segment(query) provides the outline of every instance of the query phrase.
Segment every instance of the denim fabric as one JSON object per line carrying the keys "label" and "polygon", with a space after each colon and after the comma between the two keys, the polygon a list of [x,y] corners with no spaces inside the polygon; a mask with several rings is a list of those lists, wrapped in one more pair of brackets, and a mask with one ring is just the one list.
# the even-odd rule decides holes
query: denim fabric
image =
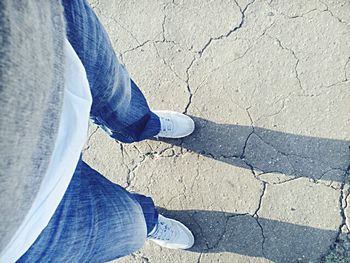
{"label": "denim fabric", "polygon": [[[130,254],[140,248],[144,243],[147,236],[158,222],[158,213],[151,198],[142,195],[130,193],[121,187],[109,181],[82,161],[80,161],[65,194],[48,225],[27,252],[17,262],[104,262]],[[130,79],[125,67],[118,62],[106,32],[91,8],[85,0],[62,1],[64,6],[68,39],[85,67],[93,99],[90,116],[93,121],[109,133],[112,138],[128,143],[142,140],[156,135],[160,130],[160,122],[158,117],[151,112],[142,93],[135,83]]]}
{"label": "denim fabric", "polygon": [[[158,217],[152,199],[141,195],[129,193],[122,187],[112,183],[81,160],[63,199],[49,223],[29,250],[20,258],[17,262],[103,262],[118,258],[131,253],[143,246],[147,235],[147,228],[145,222],[145,216],[155,223]],[[154,227],[148,224],[148,228]]]}
{"label": "denim fabric", "polygon": [[91,119],[105,130],[114,138],[122,142],[129,143],[146,139],[154,136],[160,132],[160,120],[155,114],[151,112],[143,94],[134,82],[130,79],[127,71],[123,65],[119,63],[113,49],[107,34],[102,25],[93,11],[85,0],[77,0],[73,1],[65,0],[63,2],[67,27],[67,37],[85,67],[93,98],[93,102],[91,112]]}
{"label": "denim fabric", "polygon": [[[159,133],[160,129],[160,118],[151,111],[144,96],[138,87],[130,77],[125,67],[119,63],[108,36],[103,26],[94,12],[89,5],[86,0],[63,0],[64,12],[67,27],[66,30],[68,39],[84,66],[87,76],[92,94],[93,100],[90,116],[92,120],[109,134],[113,138],[126,143],[130,143],[150,138]],[[149,204],[148,197],[145,201],[143,195],[136,195],[137,199],[140,203],[144,211],[148,211],[145,215],[148,233],[152,230],[158,219],[158,215],[153,205],[153,210],[149,212],[148,208],[144,209],[143,204]]]}

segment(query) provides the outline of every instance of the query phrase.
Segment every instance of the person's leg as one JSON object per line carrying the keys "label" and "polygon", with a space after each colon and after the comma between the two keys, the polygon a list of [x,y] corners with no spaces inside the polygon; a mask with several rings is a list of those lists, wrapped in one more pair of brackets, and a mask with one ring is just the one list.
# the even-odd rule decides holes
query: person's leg
{"label": "person's leg", "polygon": [[142,247],[147,237],[157,223],[158,215],[151,198],[140,195],[131,194],[121,187],[111,182],[90,167],[81,160],[70,184],[54,215],[48,225],[28,251],[17,262],[104,262],[127,255]]}
{"label": "person's leg", "polygon": [[135,83],[131,80],[125,67],[119,63],[108,36],[104,28],[86,0],[74,0],[76,1],[63,0],[65,20],[66,18],[67,37],[83,64],[85,68],[93,99],[91,114],[91,119],[109,133],[113,138],[123,142],[131,142],[143,140],[157,135],[160,131],[160,121],[158,116],[151,111],[142,93]]}

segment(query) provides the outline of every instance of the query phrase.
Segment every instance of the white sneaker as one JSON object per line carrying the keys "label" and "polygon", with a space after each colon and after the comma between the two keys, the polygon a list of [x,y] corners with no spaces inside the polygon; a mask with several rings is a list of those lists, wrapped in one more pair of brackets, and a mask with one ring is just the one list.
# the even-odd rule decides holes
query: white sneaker
{"label": "white sneaker", "polygon": [[177,112],[171,111],[152,111],[160,118],[161,126],[161,131],[154,137],[173,138],[180,138],[185,137],[189,135],[193,132],[195,128],[194,121],[188,116]]}
{"label": "white sneaker", "polygon": [[174,249],[187,249],[192,247],[194,243],[194,237],[190,230],[186,226],[179,222],[175,220],[167,218],[161,215],[159,215],[158,219],[158,223],[150,234],[148,238],[150,240],[163,247]]}

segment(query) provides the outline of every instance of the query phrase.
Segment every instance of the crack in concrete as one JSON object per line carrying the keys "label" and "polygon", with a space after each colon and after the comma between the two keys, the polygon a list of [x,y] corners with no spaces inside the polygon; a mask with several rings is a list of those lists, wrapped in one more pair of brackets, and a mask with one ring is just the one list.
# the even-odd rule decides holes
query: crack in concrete
{"label": "crack in concrete", "polygon": [[[253,48],[256,43],[254,43],[254,44],[250,46],[244,51],[242,55],[224,64],[217,67],[212,70],[205,76],[201,82],[197,87],[193,93],[192,95],[194,96],[200,89],[203,85],[208,79],[208,77],[212,75],[213,73],[217,71],[223,67],[233,63],[241,59]],[[242,106],[238,105],[236,105],[240,107]]]}
{"label": "crack in concrete", "polygon": [[[229,155],[222,154],[220,155],[215,157],[215,159],[240,159],[242,160],[240,155],[233,155],[235,154]],[[210,155],[210,154],[211,153],[207,154]]]}
{"label": "crack in concrete", "polygon": [[99,126],[97,126],[96,125],[95,130],[93,130],[87,139],[86,143],[86,147],[82,150],[83,153],[88,150],[89,150],[90,146],[90,141],[91,139],[95,134],[98,130],[99,128]]}
{"label": "crack in concrete", "polygon": [[[281,101],[282,101],[281,106],[276,112],[269,114],[263,114],[258,117],[256,121],[257,122],[261,120],[263,118],[269,118],[275,116],[279,114],[286,108],[285,106],[285,102],[291,94],[288,94],[290,95],[285,98],[284,98],[281,100],[276,101],[275,104]],[[273,105],[268,105],[271,106]]]}
{"label": "crack in concrete", "polygon": [[[340,236],[342,233],[342,231],[343,227],[347,227],[347,223],[346,225],[347,220],[347,216],[345,212],[345,210],[347,207],[347,201],[345,200],[346,198],[349,194],[349,189],[348,189],[346,194],[345,191],[346,180],[350,175],[350,162],[345,173],[344,174],[343,179],[341,183],[339,200],[340,214],[341,219],[341,223],[339,226],[337,234],[333,245],[338,242],[340,241]],[[350,154],[350,145],[349,147],[349,156]]]}
{"label": "crack in concrete", "polygon": [[344,67],[344,77],[345,75],[344,81],[348,81],[347,70],[347,66],[350,62],[350,55]]}
{"label": "crack in concrete", "polygon": [[166,203],[165,207],[170,207],[170,204],[175,200],[179,198],[183,197],[183,194],[182,194],[175,196],[171,197],[169,201]]}
{"label": "crack in concrete", "polygon": [[350,232],[350,226],[348,225],[349,221],[347,216],[347,212],[346,214],[345,211],[348,207],[349,203],[348,205],[348,201],[347,201],[350,195],[350,188],[348,187],[346,191],[346,193],[344,199],[344,210],[345,220],[345,224],[347,228],[348,232]]}
{"label": "crack in concrete", "polygon": [[243,214],[237,214],[226,216],[225,217],[225,221],[224,225],[223,230],[220,235],[219,237],[213,245],[209,246],[207,244],[208,250],[208,251],[217,249],[221,242],[224,238],[227,231],[227,227],[228,223],[231,218],[241,216],[245,216],[249,214],[245,213]]}
{"label": "crack in concrete", "polygon": [[[230,30],[227,34],[221,35],[217,37],[211,37],[207,43],[205,44],[201,50],[196,53],[200,56],[198,57],[194,56],[192,60],[186,70],[186,85],[187,91],[189,95],[188,102],[183,113],[187,114],[189,108],[192,102],[193,96],[198,90],[199,86],[197,88],[194,93],[193,93],[189,84],[190,79],[190,75],[189,72],[194,63],[197,59],[201,58],[204,52],[210,45],[213,41],[221,40],[221,39],[229,37],[231,34],[238,30],[243,26],[245,19],[245,13],[249,6],[253,4],[256,1],[254,0],[246,5],[246,6],[242,11],[242,9],[238,4],[236,0],[235,1],[235,2],[241,13],[241,20],[238,26],[237,26]],[[249,48],[245,51],[243,55],[236,59],[235,60],[242,58],[249,50],[252,47],[247,47]],[[266,29],[263,34],[265,34],[265,33],[267,29]]]}
{"label": "crack in concrete", "polygon": [[224,225],[223,230],[218,239],[212,246],[209,246],[209,250],[210,250],[214,249],[218,247],[220,243],[223,239],[225,236],[227,229],[228,222],[230,218],[228,216],[226,219],[225,217],[225,221]]}
{"label": "crack in concrete", "polygon": [[[188,102],[183,113],[187,113],[190,106],[192,102],[193,97],[198,90],[201,85],[198,86],[196,90],[193,93],[189,84],[190,76],[189,72],[194,63],[197,59],[201,58],[206,49],[211,45],[213,41],[221,40],[230,36],[234,32],[240,29],[243,25],[245,21],[245,13],[249,6],[253,4],[255,0],[247,4],[243,10],[235,0],[235,2],[241,13],[241,20],[238,26],[237,26],[232,29],[227,33],[216,37],[211,37],[207,43],[203,46],[201,50],[197,52],[199,57],[194,56],[192,60],[186,70],[186,80],[185,80],[187,91],[189,94]],[[274,22],[266,28],[263,33],[260,37],[264,36],[265,34],[271,38],[276,40],[278,44],[281,48],[290,52],[293,56],[296,62],[294,68],[295,76],[297,80],[299,87],[302,91],[302,92],[306,92],[302,84],[299,73],[298,68],[300,61],[296,54],[292,49],[285,47],[282,43],[278,38],[274,38],[266,34],[268,29],[272,27],[275,22]],[[305,15],[318,10],[319,9],[312,9],[300,15],[296,16],[285,16],[291,18],[303,17]],[[163,30],[163,40],[160,42],[166,42],[165,35],[165,24],[166,16],[165,14],[162,26]],[[247,52],[251,49],[253,45],[252,44],[243,54],[243,55],[231,61],[231,63],[235,61],[244,57]],[[177,73],[168,65],[164,59],[163,60],[164,64],[169,67],[174,74],[181,80]],[[345,73],[345,81],[347,80],[346,71]],[[346,67],[350,60],[350,57],[345,66]],[[165,10],[169,4],[167,4],[164,9]],[[327,10],[328,11],[334,16],[331,11]],[[276,116],[280,111],[275,114]],[[281,109],[283,111],[283,105]],[[333,84],[335,85],[339,83]],[[212,70],[215,71],[216,69]]]}
{"label": "crack in concrete", "polygon": [[[190,79],[190,75],[189,72],[193,65],[196,60],[201,58],[204,52],[209,46],[213,41],[221,40],[228,37],[233,33],[240,29],[243,25],[245,21],[245,13],[250,5],[251,5],[256,1],[254,0],[252,1],[247,4],[243,10],[242,9],[239,5],[236,0],[234,0],[241,13],[241,20],[238,26],[237,26],[232,29],[226,34],[222,35],[218,37],[211,37],[207,43],[205,44],[201,50],[197,52],[198,56],[194,56],[192,60],[186,70],[186,85],[189,96],[188,102],[183,113],[186,114],[194,96],[201,86],[201,84],[205,81],[204,79],[200,85],[198,85],[198,86],[194,92],[192,92],[192,90],[189,84]],[[236,61],[243,58],[253,46],[257,43],[260,38],[264,36],[267,32],[275,23],[274,21],[273,23],[264,29],[263,33],[260,35],[253,45],[251,45],[244,51],[242,55],[229,62],[226,64],[216,68],[210,73],[214,72],[223,66],[227,65]]]}
{"label": "crack in concrete", "polygon": [[154,42],[154,46],[158,57],[162,60],[163,64],[168,67],[171,72],[173,72],[176,77],[180,80],[185,82],[185,80],[183,80],[173,68],[168,64],[164,58],[164,57],[161,56],[158,49],[156,45],[156,43],[157,43],[159,42]]}
{"label": "crack in concrete", "polygon": [[[348,81],[348,79],[344,80],[342,80],[335,83],[331,84],[327,86],[323,86],[323,87],[329,89],[327,88],[331,88],[340,84],[347,83]],[[322,94],[321,92],[318,96],[322,95]]]}
{"label": "crack in concrete", "polygon": [[261,208],[263,199],[264,196],[267,188],[267,183],[265,182],[260,183],[262,184],[262,191],[260,196],[259,199],[258,207],[257,208],[253,215],[253,217],[259,217],[258,213]]}
{"label": "crack in concrete", "polygon": [[312,9],[304,13],[298,15],[290,16],[283,13],[280,13],[280,15],[281,15],[288,19],[304,18],[305,15],[306,17],[306,15],[316,11],[320,11],[316,8],[315,8],[313,9]]}
{"label": "crack in concrete", "polygon": [[246,107],[246,112],[250,120],[251,124],[252,130],[246,139],[242,150],[242,153],[239,158],[249,167],[252,174],[257,180],[263,183],[266,183],[258,177],[256,172],[254,171],[256,170],[254,166],[245,158],[246,148],[248,144],[248,142],[252,135],[255,134],[255,129],[254,122],[249,111],[250,107],[248,107],[247,109]]}
{"label": "crack in concrete", "polygon": [[331,171],[340,171],[346,173],[346,170],[339,168],[331,168],[327,170],[322,173],[320,177],[317,178],[317,180],[321,180],[323,179],[323,175],[324,176]]}
{"label": "crack in concrete", "polygon": [[274,38],[271,36],[267,34],[267,36],[271,38],[271,39],[275,39],[280,47],[284,50],[286,50],[290,52],[293,56],[296,61],[294,68],[295,74],[295,76],[298,82],[300,88],[304,93],[305,91],[305,90],[302,85],[302,83],[299,76],[298,67],[300,60],[296,55],[294,51],[292,49],[285,47],[282,43],[278,38]]}
{"label": "crack in concrete", "polygon": [[[250,169],[252,174],[259,182],[267,184],[278,185],[284,184],[292,181],[305,178],[304,176],[295,176],[296,169],[290,159],[290,157],[297,157],[301,159],[309,160],[318,162],[319,160],[312,157],[289,153],[284,152],[278,149],[272,144],[264,140],[255,130],[254,123],[249,111],[250,108],[247,108],[246,111],[249,118],[251,122],[252,130],[248,135],[243,146],[241,155],[228,155],[222,154],[218,155],[210,152],[202,151],[198,152],[198,154],[209,157],[215,160],[230,159],[239,159],[243,161]],[[248,143],[252,135],[254,135],[258,138],[265,144],[270,147],[283,156],[286,157],[292,171],[292,175],[293,177],[278,183],[271,183],[259,177],[262,175],[274,173],[277,174],[286,174],[282,171],[278,170],[273,170],[265,171],[262,169],[251,164],[247,158],[246,160],[246,151]],[[310,181],[316,184],[323,184],[319,180],[328,172],[333,170],[346,171],[340,168],[334,167],[329,167],[319,178],[307,177]],[[331,185],[324,184],[325,186],[337,189]],[[256,171],[262,171],[259,173]]]}
{"label": "crack in concrete", "polygon": [[241,19],[240,23],[229,31],[228,33],[221,35],[217,37],[211,37],[209,40],[198,53],[200,57],[201,57],[204,52],[210,45],[213,41],[221,40],[221,39],[229,37],[230,35],[241,28],[242,28],[243,25],[245,21],[245,13],[249,6],[253,4],[256,1],[254,0],[247,4],[245,8],[242,11],[242,9],[239,5],[236,0],[234,0],[236,4],[240,11],[241,15]]}
{"label": "crack in concrete", "polygon": [[259,220],[259,217],[255,217],[255,219],[261,231],[262,240],[261,245],[262,253],[265,258],[267,258],[265,252],[265,246],[266,238],[264,232],[263,226],[261,224]]}
{"label": "crack in concrete", "polygon": [[192,214],[189,214],[189,215],[192,220],[197,226],[200,232],[201,237],[204,238],[206,247],[207,247],[208,250],[209,248],[209,246],[207,241],[204,237],[204,233],[203,229],[196,219],[195,219],[194,215],[196,214],[196,211],[193,216]]}
{"label": "crack in concrete", "polygon": [[200,175],[198,164],[198,161],[197,163],[196,176],[194,178],[191,185],[190,190],[191,194],[193,192],[193,188],[198,179]]}
{"label": "crack in concrete", "polygon": [[[166,32],[165,26],[167,17],[165,11],[167,8],[171,3],[166,3],[168,4],[165,4],[163,9],[164,15],[161,27],[162,28],[162,32],[160,34],[162,35],[162,39],[160,40],[151,39],[147,40],[142,43],[134,36],[132,34],[132,36],[134,39],[138,44],[138,45],[134,47],[124,51],[119,54],[122,61],[123,61],[123,56],[127,53],[134,51],[144,46],[148,43],[153,43],[154,45],[158,43],[171,43],[175,45],[179,45],[174,41],[167,40],[165,36]],[[178,75],[166,62],[159,54],[159,53],[156,47],[157,53],[162,60],[163,60],[164,64],[170,68],[175,75],[181,79]],[[132,33],[125,28],[115,19],[113,19],[114,21],[124,29],[131,34]],[[157,36],[159,35],[158,33]]]}
{"label": "crack in concrete", "polygon": [[252,130],[247,137],[244,144],[242,151],[242,153],[239,158],[241,158],[244,162],[245,158],[245,154],[247,145],[250,138],[254,133],[255,131],[254,122],[249,111],[250,107],[249,107],[245,109],[249,119],[250,119]]}
{"label": "crack in concrete", "polygon": [[152,170],[149,176],[148,183],[147,182],[146,186],[148,193],[152,193],[151,189],[151,185],[154,175],[154,171],[158,168],[156,167],[153,169]]}
{"label": "crack in concrete", "polygon": [[124,151],[124,147],[122,143],[118,143],[120,147],[122,157],[121,161],[122,159],[122,164],[126,167],[127,171],[126,184],[126,188],[125,186],[126,190],[129,186],[130,187],[132,179],[131,174],[132,172],[130,168],[125,161]]}
{"label": "crack in concrete", "polygon": [[[293,178],[286,179],[281,182],[275,183],[273,183],[260,179],[260,181],[266,183],[268,185],[280,185],[291,182],[292,181],[303,179],[305,177],[291,177]],[[276,172],[263,172],[258,174],[257,176],[259,177],[263,175],[270,174],[277,174],[284,175],[284,174],[278,171],[274,171]]]}
{"label": "crack in concrete", "polygon": [[169,40],[167,40],[165,34],[166,36],[166,26],[165,28],[167,18],[166,11],[166,10],[171,4],[176,6],[175,2],[173,1],[169,3],[164,4],[163,11],[164,15],[161,27],[162,27],[162,33],[161,31],[162,36],[162,40],[158,40],[153,43],[171,43],[179,45],[175,41]]}
{"label": "crack in concrete", "polygon": [[[167,8],[171,3],[168,3],[164,5],[163,9],[164,15],[161,27],[162,28],[162,32],[160,33],[162,36],[162,40],[158,40],[152,39],[147,40],[142,43],[132,34],[132,32],[128,30],[124,27],[115,19],[113,19],[114,21],[129,33],[130,33],[133,38],[138,44],[138,45],[134,47],[124,51],[125,52],[120,53],[120,57],[122,61],[123,60],[123,56],[127,53],[134,51],[142,47],[148,43],[151,42],[154,44],[159,43],[169,43],[178,44],[174,41],[170,41],[166,39],[165,34],[166,28],[165,30],[165,25],[167,17],[165,11]],[[164,64],[168,66],[163,58],[162,57]],[[178,76],[171,68],[170,66],[169,68]],[[159,55],[158,51],[157,49],[157,54]],[[157,37],[159,35],[158,33]]]}
{"label": "crack in concrete", "polygon": [[[293,169],[293,171],[292,175],[295,175],[295,172],[296,170],[293,164],[290,160],[290,157],[296,157],[302,159],[309,160],[317,162],[321,162],[321,161],[313,157],[298,155],[299,154],[287,153],[282,151],[278,149],[272,144],[264,140],[258,133],[254,132],[253,132],[255,136],[256,136],[265,144],[269,146],[282,155],[286,157],[290,165]],[[324,172],[321,176],[321,178],[308,177],[308,178],[313,180],[317,183],[326,173],[333,170],[337,170],[345,172],[348,171],[338,167],[334,167],[328,166],[330,168]],[[277,173],[281,173],[281,171],[276,171]],[[267,172],[270,173],[272,172]]]}
{"label": "crack in concrete", "polygon": [[256,221],[261,231],[262,240],[261,247],[263,256],[266,257],[264,249],[265,249],[265,242],[266,238],[264,232],[263,226],[261,224],[259,220],[259,214],[258,214],[262,206],[263,199],[267,189],[267,184],[266,182],[262,182],[262,190],[261,194],[259,198],[259,201],[258,206],[256,210],[252,216]]}
{"label": "crack in concrete", "polygon": [[142,43],[138,45],[137,46],[130,49],[126,50],[123,52],[119,54],[122,61],[123,61],[123,56],[127,53],[134,51],[144,46],[148,43],[152,41],[151,40],[147,40]]}
{"label": "crack in concrete", "polygon": [[[116,18],[112,17],[110,18],[123,29],[130,34],[130,35],[137,43],[138,44],[140,45],[140,41],[137,38],[133,33],[133,32],[119,22]],[[103,15],[103,13],[100,14]],[[105,16],[104,16],[104,17],[108,18]]]}
{"label": "crack in concrete", "polygon": [[170,3],[169,3],[165,5],[164,6],[163,10],[164,14],[162,25],[162,41],[164,42],[166,41],[165,34],[165,25],[167,17],[166,12],[165,14],[166,9]]}
{"label": "crack in concrete", "polygon": [[[163,149],[159,151],[151,149],[151,151],[146,151],[148,152],[142,153],[140,150],[139,152],[143,157],[148,158],[154,159],[155,158],[170,158],[182,156],[186,155],[188,152],[183,153],[183,152],[176,153],[175,148],[174,150],[175,145],[170,145],[170,146]],[[171,149],[171,154],[169,155],[163,156],[163,154]]]}
{"label": "crack in concrete", "polygon": [[[257,38],[255,42],[248,47],[241,55],[230,61],[226,63],[215,68],[209,72],[197,87],[193,93],[193,97],[195,95],[207,80],[209,76],[210,76],[215,72],[222,68],[223,67],[227,66],[245,57],[246,54],[258,43],[259,39],[263,37],[267,32],[275,23],[275,20],[273,23],[264,29],[263,33]],[[241,108],[244,108],[237,104],[235,104]],[[251,93],[254,94],[255,90]],[[198,59],[201,58],[200,56]]]}
{"label": "crack in concrete", "polygon": [[[314,12],[318,11],[323,12],[328,10],[319,10],[318,8],[314,8],[310,10],[303,13],[297,15],[293,15],[291,16],[286,14],[282,12],[277,12],[277,10],[273,7],[271,5],[273,1],[267,2],[269,1],[266,1],[269,6],[278,14],[282,16],[287,19],[290,19],[303,18],[307,15]],[[321,1],[320,2],[326,6],[327,6],[326,4]]]}
{"label": "crack in concrete", "polygon": [[347,74],[347,67],[350,62],[350,58],[349,56],[345,64],[344,65],[343,69],[344,71],[344,79],[341,80],[337,82],[331,84],[327,86],[324,87],[326,88],[330,88],[336,86],[340,84],[345,83],[349,81]]}
{"label": "crack in concrete", "polygon": [[334,14],[326,3],[320,0],[321,3],[326,6],[326,9],[321,11],[323,12],[327,12],[340,23],[344,24],[346,26],[350,25],[349,24],[349,23],[343,20],[335,15]]}
{"label": "crack in concrete", "polygon": [[131,168],[130,167],[126,162],[125,159],[125,155],[128,155],[128,157],[130,157],[126,150],[124,147],[123,143],[117,142],[119,144],[121,152],[122,158],[121,160],[124,167],[126,167],[127,171],[126,184],[125,188],[128,189],[132,184],[135,178],[135,173],[138,168],[139,168],[146,159],[148,157],[147,155],[143,155],[135,145],[134,147],[140,154],[141,160],[137,163]]}
{"label": "crack in concrete", "polygon": [[227,226],[231,218],[241,216],[249,216],[253,217],[257,224],[261,230],[262,241],[261,246],[262,250],[262,254],[266,259],[265,250],[264,252],[265,246],[265,242],[266,238],[265,236],[263,227],[259,221],[259,217],[255,217],[247,213],[243,213],[245,214],[238,214],[227,216],[225,221],[223,230],[218,239],[212,246],[208,246],[208,247],[207,251],[211,251],[217,249],[220,244],[224,238],[227,231]]}
{"label": "crack in concrete", "polygon": [[[309,159],[314,160],[314,159],[309,157],[305,157],[298,155],[294,154],[286,153],[278,149],[273,145],[270,143],[265,141],[258,133],[254,132],[254,135],[258,137],[263,143],[269,146],[275,150],[277,152],[283,156],[286,157],[290,166],[293,170],[292,176],[293,175],[294,175],[296,170],[294,166],[290,160],[289,157],[291,156],[295,156],[299,158],[305,159]],[[263,171],[262,169],[259,170]],[[281,172],[280,170],[279,172]]]}
{"label": "crack in concrete", "polygon": [[189,72],[194,63],[196,59],[196,57],[194,56],[191,62],[187,68],[186,71],[186,85],[187,91],[189,94],[188,102],[183,113],[186,114],[190,105],[192,102],[193,94],[190,87],[189,83],[190,77]]}
{"label": "crack in concrete", "polygon": [[[232,157],[241,159],[250,169],[254,177],[259,181],[263,183],[269,183],[259,177],[263,174],[270,173],[274,173],[285,174],[281,171],[264,171],[263,169],[256,167],[252,164],[246,158],[246,149],[249,141],[252,135],[256,136],[265,144],[273,148],[277,152],[283,156],[286,157],[289,164],[292,169],[292,175],[295,175],[296,169],[289,158],[294,156],[303,159],[311,160],[315,161],[315,158],[288,153],[281,151],[274,146],[270,143],[265,141],[255,130],[254,123],[249,111],[250,108],[247,108],[246,111],[250,119],[252,128],[252,132],[248,135],[246,139],[242,150],[242,154],[239,156],[232,156]],[[278,185],[286,183],[295,180],[305,178],[301,176],[296,176],[280,183],[273,183],[274,185]],[[310,180],[315,183],[320,183],[318,178],[309,177]],[[214,159],[218,159],[214,155],[210,153],[205,153],[210,156]],[[339,168],[330,167],[330,171],[335,169],[344,171]],[[256,170],[263,171],[259,175]],[[225,158],[225,154],[221,156]],[[329,187],[335,188],[330,185]]]}

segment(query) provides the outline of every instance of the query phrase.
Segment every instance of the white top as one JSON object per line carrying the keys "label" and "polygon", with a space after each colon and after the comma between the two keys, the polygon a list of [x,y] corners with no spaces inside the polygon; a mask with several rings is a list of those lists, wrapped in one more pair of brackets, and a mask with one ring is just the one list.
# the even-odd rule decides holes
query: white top
{"label": "white top", "polygon": [[47,225],[63,197],[76,168],[82,150],[87,136],[88,123],[90,110],[92,102],[91,94],[85,70],[80,60],[67,39],[65,42],[65,84],[63,106],[60,121],[58,133],[53,152],[46,175],[44,177],[38,193],[29,211],[24,220],[10,242],[1,253],[0,258],[0,262],[15,262],[27,251]]}

